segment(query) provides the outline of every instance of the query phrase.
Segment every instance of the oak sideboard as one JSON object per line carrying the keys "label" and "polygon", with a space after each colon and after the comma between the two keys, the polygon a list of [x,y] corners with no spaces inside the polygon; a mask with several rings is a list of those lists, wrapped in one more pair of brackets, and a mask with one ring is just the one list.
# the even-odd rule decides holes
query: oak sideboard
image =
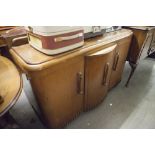
{"label": "oak sideboard", "polygon": [[33,48],[28,44],[21,45],[15,46],[10,49],[10,52],[15,62],[20,68],[27,76],[31,84],[40,108],[42,112],[44,120],[49,128],[61,128],[71,121],[83,111],[89,110],[93,108],[102,102],[105,97],[110,89],[117,85],[121,80],[122,75],[131,40],[133,32],[130,30],[123,29],[118,31],[108,33],[103,36],[90,39],[86,40],[84,46],[68,52],[61,54],[53,56],[49,56],[39,52]]}

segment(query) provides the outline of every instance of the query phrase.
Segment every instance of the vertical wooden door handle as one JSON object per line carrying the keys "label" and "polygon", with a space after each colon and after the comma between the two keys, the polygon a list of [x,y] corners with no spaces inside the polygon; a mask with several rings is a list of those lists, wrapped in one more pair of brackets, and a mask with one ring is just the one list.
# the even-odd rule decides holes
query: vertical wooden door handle
{"label": "vertical wooden door handle", "polygon": [[77,93],[79,94],[83,94],[82,82],[83,80],[83,75],[80,71],[77,75]]}
{"label": "vertical wooden door handle", "polygon": [[0,104],[2,104],[4,100],[2,96],[0,94]]}
{"label": "vertical wooden door handle", "polygon": [[113,67],[114,72],[115,71],[117,67],[119,58],[119,53],[117,53],[114,60]]}
{"label": "vertical wooden door handle", "polygon": [[106,83],[107,81],[108,73],[109,69],[109,65],[111,64],[107,63],[106,64],[104,67],[103,76],[103,80],[102,84],[104,85],[108,84]]}

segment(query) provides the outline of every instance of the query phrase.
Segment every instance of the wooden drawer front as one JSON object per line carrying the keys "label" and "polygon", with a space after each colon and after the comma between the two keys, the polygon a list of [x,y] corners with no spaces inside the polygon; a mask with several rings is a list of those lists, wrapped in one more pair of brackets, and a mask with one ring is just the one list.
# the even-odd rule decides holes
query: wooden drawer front
{"label": "wooden drawer front", "polygon": [[92,108],[101,103],[107,93],[109,82],[110,77],[112,68],[113,56],[113,52],[115,51],[116,47],[116,45],[114,45],[90,55],[87,55],[85,58],[85,101],[84,110],[87,110]]}

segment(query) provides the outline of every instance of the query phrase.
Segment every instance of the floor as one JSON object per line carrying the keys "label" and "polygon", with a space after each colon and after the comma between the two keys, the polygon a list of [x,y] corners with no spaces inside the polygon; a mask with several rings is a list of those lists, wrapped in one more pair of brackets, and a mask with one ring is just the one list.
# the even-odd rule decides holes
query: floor
{"label": "floor", "polygon": [[[155,61],[149,58],[148,58],[141,61],[130,83],[128,88],[124,87],[126,81],[129,74],[130,68],[128,64],[125,65],[122,81],[113,89],[109,93],[105,99],[103,103],[94,109],[88,112],[83,113],[73,121],[65,128],[70,129],[96,129],[123,128],[127,129],[128,128],[155,128]],[[39,116],[40,116],[39,108],[38,107],[30,85],[25,76],[23,76],[24,80],[24,89],[21,96],[16,104],[9,112],[16,121],[21,128],[42,128],[40,129],[46,128],[40,120]]]}

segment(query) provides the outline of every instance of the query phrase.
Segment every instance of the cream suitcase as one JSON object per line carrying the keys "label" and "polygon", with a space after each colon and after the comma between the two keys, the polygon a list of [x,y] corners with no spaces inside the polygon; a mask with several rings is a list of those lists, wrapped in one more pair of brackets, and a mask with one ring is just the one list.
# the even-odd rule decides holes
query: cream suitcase
{"label": "cream suitcase", "polygon": [[100,36],[98,35],[103,35],[106,31],[106,26],[83,26],[84,30],[84,38],[87,39],[93,37]]}
{"label": "cream suitcase", "polygon": [[74,49],[83,45],[84,43],[84,37],[83,28],[78,26],[30,26],[32,27],[28,26],[30,27],[26,27],[28,34],[28,36],[29,44],[36,49],[48,55],[53,55],[58,54]]}

